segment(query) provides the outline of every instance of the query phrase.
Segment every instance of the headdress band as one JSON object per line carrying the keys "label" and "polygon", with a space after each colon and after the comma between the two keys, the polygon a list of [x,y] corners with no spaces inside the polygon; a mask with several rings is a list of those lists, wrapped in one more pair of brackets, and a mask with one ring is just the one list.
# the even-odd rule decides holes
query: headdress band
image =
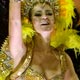
{"label": "headdress band", "polygon": [[39,3],[45,3],[46,2],[50,4],[53,9],[54,7],[54,12],[56,10],[57,11],[55,15],[58,15],[59,11],[58,13],[59,7],[59,3],[58,2],[60,1],[56,0],[26,0],[22,1],[22,16],[26,16],[29,17],[29,12],[32,7],[33,9],[34,4],[38,2]]}

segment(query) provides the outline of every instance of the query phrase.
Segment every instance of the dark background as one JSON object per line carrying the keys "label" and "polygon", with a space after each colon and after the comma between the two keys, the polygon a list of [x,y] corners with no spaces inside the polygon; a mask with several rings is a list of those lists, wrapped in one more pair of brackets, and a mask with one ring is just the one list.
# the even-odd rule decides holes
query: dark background
{"label": "dark background", "polygon": [[[0,48],[4,40],[8,35],[8,24],[9,18],[8,20],[9,12],[9,0],[0,0]],[[71,58],[73,62],[74,66],[76,72],[80,79],[80,54],[79,56],[77,52],[77,59],[75,56],[74,50],[73,49],[69,49],[65,51],[69,54],[69,55]],[[74,25],[73,23],[73,28],[79,30],[80,32],[80,25],[77,25],[80,19],[79,16],[80,12],[79,14],[80,10],[79,12],[80,7],[78,6],[77,8],[77,4],[79,4],[80,6],[79,2],[80,3],[80,2],[79,0],[77,1],[79,1],[76,5],[76,8],[74,10],[76,14],[76,18],[74,20],[73,18]],[[77,0],[73,0],[76,2]],[[75,26],[76,26],[76,27],[75,28]],[[80,33],[79,34],[80,36]]]}
{"label": "dark background", "polygon": [[8,15],[9,2],[8,0],[0,0],[0,47],[5,38],[8,34],[8,17],[9,13]]}

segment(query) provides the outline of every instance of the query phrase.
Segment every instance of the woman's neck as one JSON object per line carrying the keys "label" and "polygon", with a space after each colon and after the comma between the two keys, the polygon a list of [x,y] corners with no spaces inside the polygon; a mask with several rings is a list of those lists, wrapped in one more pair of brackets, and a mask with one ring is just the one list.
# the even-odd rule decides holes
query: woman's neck
{"label": "woman's neck", "polygon": [[36,34],[34,38],[34,42],[36,50],[41,51],[49,51],[50,47],[50,35],[43,34],[45,35]]}

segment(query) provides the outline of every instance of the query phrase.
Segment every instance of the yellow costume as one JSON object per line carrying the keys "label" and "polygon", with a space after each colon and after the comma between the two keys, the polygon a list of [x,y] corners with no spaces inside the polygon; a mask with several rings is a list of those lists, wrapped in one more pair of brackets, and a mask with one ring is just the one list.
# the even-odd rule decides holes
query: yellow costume
{"label": "yellow costume", "polygon": [[[8,38],[4,43],[3,48],[2,46],[2,51],[0,53],[0,80],[10,80],[10,75],[13,76],[11,74],[13,73],[14,75],[13,70],[13,61],[10,55],[9,49],[8,46]],[[33,68],[30,64],[32,57],[32,50],[31,45],[29,48],[28,46],[28,51],[26,61],[27,62],[26,66],[27,66],[25,71],[19,76],[19,80],[46,80],[43,73],[40,73],[36,71],[36,68],[33,69]],[[66,70],[67,65],[64,63],[66,63],[66,59],[64,54],[66,54],[61,50],[63,49],[55,49],[55,51],[59,54],[58,58],[59,57],[61,69],[61,73],[53,77],[51,80],[63,80],[64,78],[64,74]],[[22,70],[24,67],[21,66],[22,69],[19,69],[22,73]],[[23,63],[22,65],[24,65]],[[18,73],[19,75],[19,72]]]}
{"label": "yellow costume", "polygon": [[[73,9],[74,9],[72,0],[44,0],[40,0],[44,2],[47,1],[49,1],[50,5],[52,5],[54,7],[52,3],[54,1],[55,1],[54,3],[56,3],[55,9],[59,10],[58,11],[55,15],[56,19],[55,17],[56,22],[55,20],[56,26],[56,32],[55,36],[52,36],[53,34],[51,36],[51,40],[50,44],[53,48],[58,49],[56,48],[62,45],[66,46],[64,47],[66,48],[62,48],[64,49],[62,50],[59,49],[58,54],[59,54],[58,58],[59,57],[61,69],[61,74],[55,76],[50,80],[64,80],[63,78],[65,70],[66,72],[66,67],[67,67],[65,63],[66,61],[65,57],[63,50],[64,50],[67,48],[74,48],[76,51],[76,48],[80,49],[80,38],[77,34],[77,31],[71,29],[72,27],[72,17],[74,17],[75,13],[74,15]],[[22,17],[22,22],[23,26],[22,29],[23,39],[25,44],[28,43],[28,52],[26,57],[23,63],[19,69],[17,69],[14,73],[13,67],[14,63],[12,59],[9,51],[9,46],[8,48],[9,44],[8,40],[7,38],[2,46],[0,53],[0,80],[10,80],[9,77],[13,77],[15,73],[17,75],[18,75],[20,79],[17,80],[46,80],[43,73],[39,73],[33,69],[32,70],[32,66],[30,64],[32,57],[32,53],[33,43],[34,45],[32,38],[34,35],[35,37],[35,31],[32,29],[31,24],[30,25],[27,20],[27,24],[24,16],[23,18],[23,15],[25,14],[22,15],[23,19]],[[26,4],[28,4],[26,3],[30,1],[25,0],[22,3],[22,7],[23,9],[25,5]],[[24,14],[24,10],[22,9],[22,14],[23,12]],[[56,1],[57,1],[58,1],[58,5],[56,2]],[[33,2],[34,1],[30,0],[31,1]],[[31,2],[29,3],[33,4]],[[28,5],[27,5],[28,7],[30,6]],[[33,42],[32,43],[32,44],[29,43]],[[35,1],[37,0],[33,0]],[[59,11],[59,15],[58,13]],[[58,8],[59,7],[61,8]],[[27,10],[28,12],[28,9]]]}

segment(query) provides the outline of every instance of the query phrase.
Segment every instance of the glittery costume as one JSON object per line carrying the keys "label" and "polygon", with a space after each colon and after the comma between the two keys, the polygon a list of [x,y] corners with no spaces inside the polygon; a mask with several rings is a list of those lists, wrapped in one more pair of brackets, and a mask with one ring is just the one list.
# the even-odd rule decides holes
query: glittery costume
{"label": "glittery costume", "polygon": [[[33,1],[33,0],[25,0],[22,3],[22,33],[23,37],[22,35],[25,44],[28,43],[28,51],[25,59],[22,65],[14,72],[13,70],[13,66],[14,64],[13,59],[12,59],[10,54],[8,45],[9,45],[8,39],[7,38],[1,48],[0,55],[0,80],[11,80],[8,78],[14,78],[14,76],[16,76],[20,78],[16,80],[46,80],[43,73],[39,73],[34,70],[30,64],[30,63],[32,59],[32,55],[33,43],[31,45],[30,42],[33,42],[32,38],[34,35],[35,37],[35,32],[32,28],[32,25],[27,21],[26,23],[25,16],[26,15],[27,15],[27,19],[29,17],[28,15],[29,9],[33,7]],[[76,48],[80,50],[80,38],[76,33],[78,32],[74,30],[72,30],[72,17],[74,17],[74,14],[73,9],[74,9],[72,0],[35,0],[34,1],[34,2],[37,1],[41,1],[41,3],[45,3],[45,1],[48,1],[54,10],[54,5],[53,7],[54,1],[55,1],[55,11],[57,11],[55,15],[56,32],[55,36],[51,35],[51,38],[50,45],[56,49],[57,49],[58,46],[63,45],[65,46],[65,50],[67,48],[72,48],[76,49]],[[65,63],[66,61],[64,53],[62,50],[58,50],[59,55],[58,55],[60,62],[61,70],[61,74],[57,75],[50,80],[63,80],[64,76],[65,75],[63,75],[66,70],[66,65]],[[51,3],[52,1],[53,3],[53,4]],[[26,12],[27,14],[25,14]],[[30,3],[27,3],[28,2]]]}
{"label": "glittery costume", "polygon": [[[0,80],[10,80],[10,75],[12,74],[13,70],[13,61],[10,55],[8,47],[8,40],[9,39],[5,40],[4,45],[3,44],[2,49],[0,53]],[[36,70],[32,68],[34,67],[30,66],[30,63],[32,58],[32,54],[31,45],[28,49],[27,56],[26,60],[27,64],[26,66],[27,66],[25,71],[24,72],[21,70],[26,67],[25,66],[23,68],[21,65],[22,69],[21,69],[19,69],[18,74],[20,75],[18,79],[19,80],[46,80],[43,73],[38,73],[40,72],[34,71]],[[60,54],[59,55],[61,70],[61,74],[55,76],[51,79],[49,80],[63,80],[64,78],[64,74],[66,70],[66,66],[67,67],[65,63],[66,61],[65,57],[64,52],[63,52],[59,50],[56,51]],[[22,73],[19,72],[22,71]],[[16,71],[13,73],[14,74]]]}

